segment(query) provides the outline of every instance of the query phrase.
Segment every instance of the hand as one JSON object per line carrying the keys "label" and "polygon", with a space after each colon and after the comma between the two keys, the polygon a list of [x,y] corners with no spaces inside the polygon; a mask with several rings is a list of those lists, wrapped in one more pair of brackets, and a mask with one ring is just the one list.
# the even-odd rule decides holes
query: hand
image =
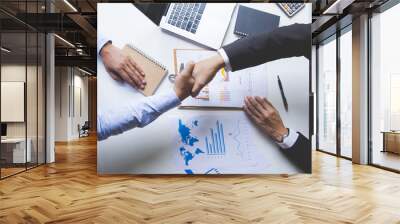
{"label": "hand", "polygon": [[195,79],[195,83],[190,94],[194,97],[198,95],[202,88],[210,82],[214,77],[218,70],[224,67],[224,61],[222,57],[218,54],[214,56],[198,62],[199,63],[196,63],[193,71],[193,75]]}
{"label": "hand", "polygon": [[188,62],[185,67],[183,71],[180,72],[176,77],[174,89],[178,98],[182,101],[186,98],[191,94],[191,91],[195,81],[192,75],[193,70],[195,66],[193,62]]}
{"label": "hand", "polygon": [[244,109],[246,113],[250,118],[263,132],[269,136],[274,140],[278,142],[283,142],[283,136],[288,135],[288,129],[284,125],[278,111],[272,105],[266,98],[262,99],[263,98],[257,96],[255,97],[245,97],[245,104]]}
{"label": "hand", "polygon": [[120,81],[124,81],[128,83],[132,86],[136,88],[143,89],[145,88],[146,82],[144,79],[145,75],[143,71],[137,63],[130,57],[124,54],[121,49],[116,47],[110,43],[108,43],[100,50],[100,56],[101,56],[106,69],[110,76],[115,80]]}

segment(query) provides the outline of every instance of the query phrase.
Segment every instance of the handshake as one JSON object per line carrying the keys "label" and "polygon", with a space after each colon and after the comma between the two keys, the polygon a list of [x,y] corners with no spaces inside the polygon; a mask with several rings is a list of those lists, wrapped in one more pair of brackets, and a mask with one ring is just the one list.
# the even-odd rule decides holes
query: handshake
{"label": "handshake", "polygon": [[202,88],[210,82],[214,77],[218,70],[224,66],[224,61],[220,55],[217,55],[201,61],[195,64],[194,62],[188,62],[185,66],[184,70],[177,75],[175,83],[174,89],[178,97],[182,101],[190,95],[194,97],[198,95]]}

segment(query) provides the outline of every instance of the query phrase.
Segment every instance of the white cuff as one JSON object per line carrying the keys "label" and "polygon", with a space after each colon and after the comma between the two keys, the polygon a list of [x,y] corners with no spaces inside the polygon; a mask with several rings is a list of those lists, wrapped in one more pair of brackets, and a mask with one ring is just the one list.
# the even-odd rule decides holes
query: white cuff
{"label": "white cuff", "polygon": [[232,69],[230,64],[229,59],[226,53],[223,48],[220,48],[218,51],[219,55],[220,54],[224,61],[225,65],[225,69],[228,71],[232,71]]}
{"label": "white cuff", "polygon": [[296,142],[299,136],[299,134],[297,132],[289,130],[289,134],[285,139],[284,137],[283,142],[279,143],[280,142],[275,142],[278,144],[280,148],[284,149],[288,149],[292,147]]}
{"label": "white cuff", "polygon": [[99,38],[97,44],[97,53],[99,54],[101,50],[104,46],[106,44],[110,42],[111,43],[112,41],[108,39],[100,37]]}

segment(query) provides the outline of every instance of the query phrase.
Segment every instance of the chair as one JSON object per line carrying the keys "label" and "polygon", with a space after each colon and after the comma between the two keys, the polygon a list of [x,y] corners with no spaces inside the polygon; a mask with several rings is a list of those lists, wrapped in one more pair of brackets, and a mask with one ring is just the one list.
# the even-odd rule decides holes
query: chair
{"label": "chair", "polygon": [[78,126],[79,138],[84,137],[90,136],[89,135],[90,125],[89,121],[85,121],[85,123],[80,127],[79,123]]}

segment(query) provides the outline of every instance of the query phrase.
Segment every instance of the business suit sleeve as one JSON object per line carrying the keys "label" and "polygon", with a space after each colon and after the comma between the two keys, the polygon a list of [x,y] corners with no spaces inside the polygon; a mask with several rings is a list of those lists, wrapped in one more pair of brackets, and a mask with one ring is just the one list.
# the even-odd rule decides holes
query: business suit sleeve
{"label": "business suit sleeve", "polygon": [[291,162],[303,172],[306,173],[311,173],[311,161],[312,163],[311,154],[311,145],[310,140],[300,133],[298,133],[299,135],[298,139],[292,147],[287,149],[281,149],[283,153],[289,160]]}
{"label": "business suit sleeve", "polygon": [[230,64],[233,71],[239,70],[258,65],[271,61],[284,58],[299,56],[304,56],[310,60],[311,54],[311,24],[294,24],[288,26],[280,27],[271,32],[268,32],[240,39],[232,43],[222,47],[229,59]]}

